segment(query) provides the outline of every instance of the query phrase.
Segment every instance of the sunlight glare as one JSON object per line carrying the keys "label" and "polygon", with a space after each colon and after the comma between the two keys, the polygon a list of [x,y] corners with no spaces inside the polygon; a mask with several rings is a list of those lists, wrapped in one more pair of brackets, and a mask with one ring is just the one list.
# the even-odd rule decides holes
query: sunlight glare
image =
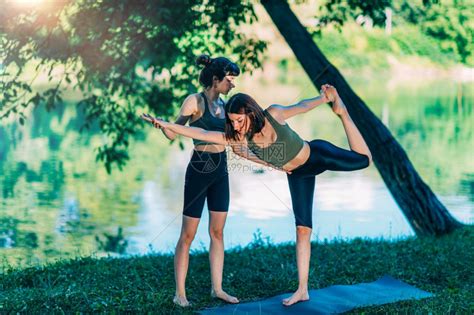
{"label": "sunlight glare", "polygon": [[45,1],[43,0],[14,0],[18,5],[27,6],[34,6],[38,5],[43,2]]}

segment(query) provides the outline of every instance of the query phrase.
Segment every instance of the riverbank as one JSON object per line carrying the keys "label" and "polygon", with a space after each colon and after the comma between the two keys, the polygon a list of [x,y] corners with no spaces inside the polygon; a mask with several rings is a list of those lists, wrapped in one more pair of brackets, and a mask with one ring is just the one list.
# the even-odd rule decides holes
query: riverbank
{"label": "riverbank", "polygon": [[[414,311],[425,313],[443,314],[452,312],[461,313],[472,313],[474,309],[474,278],[470,261],[474,261],[474,228],[470,226],[449,235],[438,238],[412,238],[391,242],[379,240],[357,239],[348,242],[314,243],[310,273],[310,288],[321,288],[336,284],[350,284],[373,281],[386,273],[426,291],[434,293],[436,297],[424,300],[404,302],[356,310],[368,313],[410,313]],[[0,312],[35,312],[146,311],[166,313],[181,312],[171,301],[174,292],[173,259],[172,255],[150,255],[125,259],[84,257],[68,261],[62,261],[41,267],[18,270],[7,268],[0,277]],[[244,301],[269,297],[294,290],[297,286],[297,274],[293,244],[274,245],[258,237],[246,248],[234,248],[226,253],[224,288]],[[195,305],[185,313],[222,304],[218,301],[209,296],[210,287],[209,265],[207,253],[198,251],[191,256],[187,283],[188,297]]]}

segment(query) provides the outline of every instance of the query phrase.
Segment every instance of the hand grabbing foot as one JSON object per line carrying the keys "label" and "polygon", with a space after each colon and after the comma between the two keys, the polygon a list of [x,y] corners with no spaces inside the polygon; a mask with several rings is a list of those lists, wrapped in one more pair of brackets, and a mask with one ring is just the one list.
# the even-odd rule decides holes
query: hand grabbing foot
{"label": "hand grabbing foot", "polygon": [[287,298],[282,301],[282,304],[286,306],[290,306],[296,303],[309,300],[309,295],[307,290],[300,290],[298,289],[291,297]]}
{"label": "hand grabbing foot", "polygon": [[332,109],[334,113],[340,116],[347,113],[347,109],[341,98],[340,98],[336,89],[332,86],[328,84],[322,86],[321,90],[326,96],[329,101],[333,103],[332,105]]}
{"label": "hand grabbing foot", "polygon": [[228,303],[235,304],[239,303],[239,300],[235,297],[228,294],[224,291],[223,290],[219,291],[216,291],[212,290],[211,292],[211,296],[215,298],[218,298]]}
{"label": "hand grabbing foot", "polygon": [[334,102],[339,96],[336,89],[332,86],[328,84],[325,84],[321,86],[321,92],[324,93],[329,103],[330,102]]}

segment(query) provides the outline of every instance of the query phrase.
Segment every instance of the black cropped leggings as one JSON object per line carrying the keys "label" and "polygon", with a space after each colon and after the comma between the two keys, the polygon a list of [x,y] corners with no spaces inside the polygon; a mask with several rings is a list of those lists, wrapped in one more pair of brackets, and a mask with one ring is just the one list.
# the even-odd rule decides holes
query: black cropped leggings
{"label": "black cropped leggings", "polygon": [[327,170],[338,171],[351,171],[366,168],[369,164],[369,159],[366,155],[340,148],[324,140],[314,140],[309,142],[310,150],[310,155],[307,161],[287,175],[295,218],[296,226],[304,226],[312,228],[312,214],[313,200],[315,185],[315,176]]}
{"label": "black cropped leggings", "polygon": [[190,217],[197,218],[201,217],[206,199],[207,199],[208,209],[212,211],[227,212],[229,207],[229,179],[227,167],[227,160],[225,151],[218,153],[212,153],[194,150],[192,157],[188,165],[185,176],[184,199],[183,214]]}

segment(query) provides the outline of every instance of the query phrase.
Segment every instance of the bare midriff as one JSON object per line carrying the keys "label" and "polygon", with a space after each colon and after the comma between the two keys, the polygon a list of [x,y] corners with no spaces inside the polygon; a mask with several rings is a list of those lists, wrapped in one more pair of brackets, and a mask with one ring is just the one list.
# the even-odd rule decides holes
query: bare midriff
{"label": "bare midriff", "polygon": [[205,145],[196,145],[194,148],[195,151],[205,152],[214,153],[219,153],[225,151],[225,145],[213,144],[209,144]]}
{"label": "bare midriff", "polygon": [[309,159],[310,153],[310,149],[309,144],[305,141],[303,147],[296,156],[296,157],[291,160],[282,167],[284,171],[291,171],[302,165]]}

